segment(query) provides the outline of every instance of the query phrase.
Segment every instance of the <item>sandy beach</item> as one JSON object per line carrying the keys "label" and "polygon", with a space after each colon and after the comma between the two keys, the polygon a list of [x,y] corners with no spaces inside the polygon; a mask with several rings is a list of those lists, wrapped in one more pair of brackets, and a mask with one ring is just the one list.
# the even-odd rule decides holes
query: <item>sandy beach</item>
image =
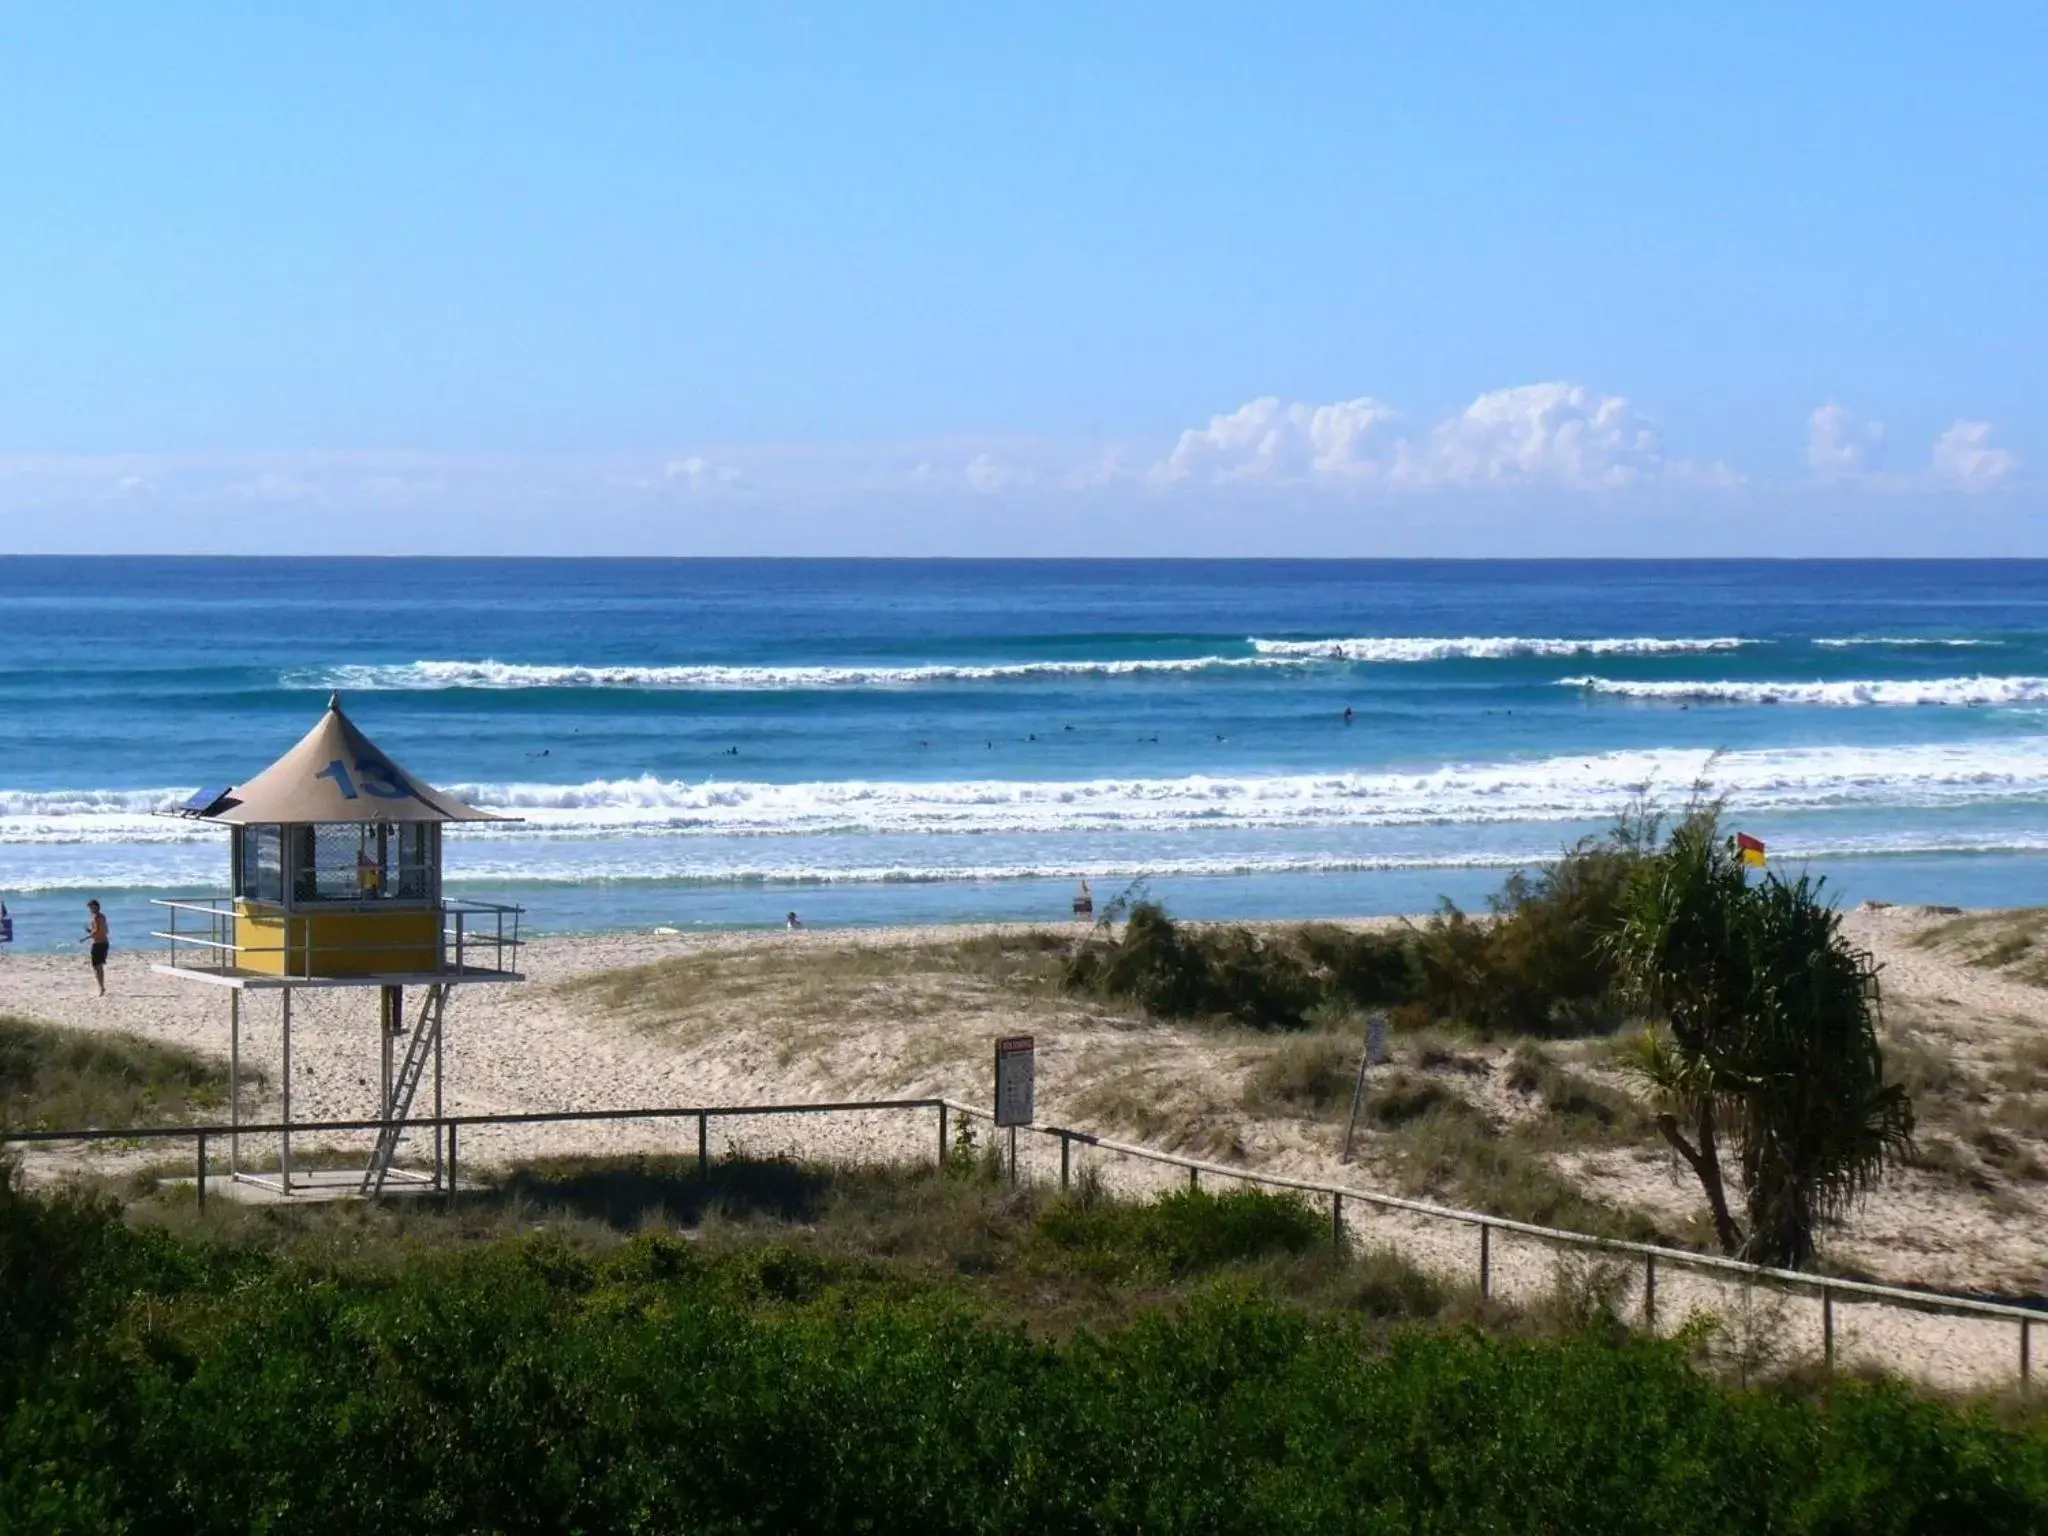
{"label": "sandy beach", "polygon": [[[1038,1119],[1255,1169],[1399,1191],[1394,1150],[1369,1133],[1352,1168],[1339,1164],[1342,1121],[1258,1111],[1245,1086],[1283,1039],[1233,1029],[1159,1024],[1043,987],[948,971],[957,940],[999,930],[950,927],[802,933],[636,934],[536,940],[523,954],[524,984],[463,987],[447,1015],[445,1109],[459,1114],[775,1103],[937,1095],[987,1104],[992,1040],[1019,1031],[1038,1037]],[[2015,1072],[2048,1041],[2048,988],[1983,961],[1954,913],[1895,907],[1850,913],[1848,931],[1883,961],[1889,1029],[1919,1055],[1935,1057],[1983,1125]],[[2012,1296],[2039,1293],[2048,1267],[2038,1161],[2048,1146],[2023,1145],[2015,1177],[1923,1166],[1898,1173],[1827,1242],[1831,1262],[1885,1282]],[[86,1029],[126,1031],[225,1057],[228,996],[218,988],[153,972],[153,951],[117,952],[105,1000],[95,996],[83,957],[16,955],[0,960],[0,1013]],[[375,1112],[375,1003],[367,992],[301,993],[294,1017],[294,1118],[351,1118]],[[1840,1309],[1842,1347],[1960,1384],[2011,1379],[2013,1331],[1864,1306]],[[713,1150],[840,1160],[931,1157],[934,1115],[879,1114],[714,1121]],[[473,1167],[535,1156],[695,1150],[694,1121],[481,1128],[464,1136],[464,1162]],[[1670,1157],[1639,1145],[1561,1150],[1554,1164],[1590,1194],[1683,1224],[1699,1202]],[[1469,1278],[1475,1257],[1472,1230],[1352,1208],[1347,1213],[1357,1239],[1394,1244],[1419,1261]],[[264,1075],[244,1119],[276,1114],[279,1071],[276,998],[252,994],[243,1032],[244,1063]],[[1541,1244],[1499,1239],[1491,1263],[1502,1295],[1533,1294],[1552,1282],[1556,1259]],[[1179,1172],[1091,1151],[1106,1181],[1133,1191],[1181,1181]],[[1660,1280],[1660,1314],[1675,1322],[1689,1305],[1732,1306],[1715,1287],[1674,1276]],[[1774,1310],[1779,1347],[1818,1348],[1816,1308],[1794,1304]],[[30,1171],[133,1166],[142,1153],[41,1155]],[[1521,1111],[1467,1060],[1464,1093],[1504,1117]],[[1025,1141],[1026,1169],[1056,1177],[1053,1146]],[[1948,1137],[1923,1114],[1923,1140]]]}

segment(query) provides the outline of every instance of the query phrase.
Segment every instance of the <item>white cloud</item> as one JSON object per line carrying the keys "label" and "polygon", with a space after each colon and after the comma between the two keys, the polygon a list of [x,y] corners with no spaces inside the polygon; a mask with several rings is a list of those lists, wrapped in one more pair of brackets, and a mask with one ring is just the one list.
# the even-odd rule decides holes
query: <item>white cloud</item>
{"label": "white cloud", "polygon": [[1384,473],[1386,462],[1370,452],[1378,430],[1396,420],[1398,413],[1368,397],[1318,406],[1266,396],[1249,402],[1229,413],[1213,416],[1206,427],[1185,430],[1169,455],[1154,466],[1151,478],[1160,483],[1199,481],[1224,482],[1258,480],[1287,483],[1321,480],[1370,480]]}
{"label": "white cloud", "polygon": [[1938,480],[1969,490],[1990,488],[2010,479],[2019,467],[2019,459],[2011,452],[1990,445],[1991,424],[1958,419],[1936,440],[1932,456],[1932,472]]}
{"label": "white cloud", "polygon": [[1622,397],[1595,394],[1582,386],[1555,382],[1521,386],[1483,394],[1463,413],[1436,428],[1428,459],[1418,467],[1424,483],[1456,485],[1542,485],[1575,489],[1616,489],[1656,479],[1667,466],[1656,432]]}
{"label": "white cloud", "polygon": [[1183,433],[1171,453],[1154,467],[1151,478],[1158,484],[1257,482],[1296,485],[1434,487],[1539,486],[1594,490],[1636,486],[1675,471],[1716,478],[1692,465],[1667,461],[1654,428],[1623,399],[1560,381],[1514,387],[1481,395],[1460,414],[1441,423],[1421,443],[1393,432],[1402,414],[1369,396],[1321,406],[1264,396]]}
{"label": "white cloud", "polygon": [[729,465],[715,465],[699,455],[665,462],[661,476],[666,483],[683,485],[692,491],[704,491],[734,485],[742,478],[739,469]]}
{"label": "white cloud", "polygon": [[1031,469],[1003,463],[989,453],[979,453],[965,465],[964,476],[969,487],[979,493],[990,494],[1035,484],[1037,477]]}
{"label": "white cloud", "polygon": [[1067,488],[1075,490],[1095,489],[1119,483],[1131,477],[1125,463],[1126,451],[1121,445],[1108,445],[1081,463],[1067,470],[1061,480]]}
{"label": "white cloud", "polygon": [[2017,472],[2020,462],[2016,454],[1991,445],[1991,423],[1958,419],[1934,442],[1928,469],[1923,472],[1889,472],[1880,465],[1884,431],[1876,422],[1865,422],[1831,401],[1815,410],[1809,419],[1808,463],[1816,478],[1828,482],[1879,491],[1910,492],[1938,489],[1985,490],[2007,482]]}
{"label": "white cloud", "polygon": [[1823,480],[1854,480],[1876,470],[1883,439],[1883,428],[1878,422],[1863,422],[1839,404],[1829,402],[1815,409],[1809,418],[1807,459],[1810,469]]}

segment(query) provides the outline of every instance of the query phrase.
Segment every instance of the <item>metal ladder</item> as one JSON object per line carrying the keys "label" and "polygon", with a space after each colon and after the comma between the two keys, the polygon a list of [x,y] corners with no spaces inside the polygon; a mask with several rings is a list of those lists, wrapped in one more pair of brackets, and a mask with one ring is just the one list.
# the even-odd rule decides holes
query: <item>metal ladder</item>
{"label": "metal ladder", "polygon": [[392,1090],[391,1100],[381,1118],[389,1123],[379,1130],[369,1167],[365,1171],[360,1194],[381,1195],[403,1132],[403,1122],[440,1037],[448,990],[445,984],[432,984],[426,989],[419,1020],[408,1039],[407,1048]]}

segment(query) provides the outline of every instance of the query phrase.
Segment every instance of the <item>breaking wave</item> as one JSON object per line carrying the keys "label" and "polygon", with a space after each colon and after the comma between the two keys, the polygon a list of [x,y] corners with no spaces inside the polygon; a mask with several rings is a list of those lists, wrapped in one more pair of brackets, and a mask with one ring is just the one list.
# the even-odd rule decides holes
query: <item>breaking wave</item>
{"label": "breaking wave", "polygon": [[2005,677],[1983,676],[1917,680],[1771,681],[1644,681],[1582,676],[1559,679],[1560,685],[1582,689],[1586,693],[1644,700],[1764,705],[1796,705],[1826,707],[1988,707],[2048,702],[2048,677],[2028,676]]}
{"label": "breaking wave", "polygon": [[[1067,780],[823,781],[784,783],[639,777],[566,784],[523,782],[453,784],[445,788],[473,804],[525,819],[515,827],[465,829],[464,844],[537,837],[782,836],[845,834],[1157,833],[1216,829],[1424,827],[1606,819],[1645,783],[1680,792],[1703,772],[1744,811],[1980,804],[2048,794],[2048,736],[2005,741],[1869,748],[1838,746],[1728,752],[1711,759],[1699,751],[1662,749],[1496,763],[1456,763],[1425,770]],[[177,843],[219,838],[217,829],[152,814],[178,805],[192,792],[180,787],[142,791],[0,791],[0,844]]]}
{"label": "breaking wave", "polygon": [[1526,657],[1645,655],[1722,652],[1738,649],[1757,642],[1735,637],[1687,638],[1634,637],[1593,639],[1471,636],[1454,638],[1418,637],[1371,637],[1294,640],[1251,638],[1248,643],[1261,655],[1294,659],[1375,663],[1414,663],[1462,659],[1504,659]]}
{"label": "breaking wave", "polygon": [[740,665],[587,666],[523,664],[494,661],[425,660],[389,665],[350,665],[281,673],[280,686],[371,691],[413,690],[620,689],[704,691],[789,691],[915,687],[920,685],[1195,674],[1309,665],[1306,660],[1262,656],[1244,657],[1207,656],[1113,660],[1058,660],[993,664],[744,666]]}
{"label": "breaking wave", "polygon": [[1814,639],[1812,643],[1818,647],[1836,649],[1863,647],[1886,648],[1978,648],[2003,646],[2006,641],[1990,638],[1962,638],[1907,636],[1846,636]]}
{"label": "breaking wave", "polygon": [[904,688],[934,685],[1213,674],[1345,664],[1392,664],[1546,657],[1692,654],[1730,651],[1759,642],[1734,637],[1581,639],[1512,637],[1376,637],[1293,640],[1252,637],[1246,642],[1253,654],[1109,659],[1057,659],[988,663],[757,665],[722,664],[596,665],[519,663],[496,660],[434,660],[292,669],[278,675],[283,688],[382,691],[581,689],[713,691],[789,691]]}
{"label": "breaking wave", "polygon": [[[496,886],[565,886],[912,885],[976,882],[1089,879],[1104,897],[1120,882],[1141,878],[1320,875],[1527,868],[1555,858],[1559,843],[1532,829],[1528,834],[1512,830],[1474,850],[1252,854],[1226,850],[1208,854],[1165,852],[1158,843],[1126,847],[1108,857],[1098,848],[1020,850],[1015,859],[970,854],[966,843],[955,845],[965,857],[945,858],[948,848],[928,844],[902,860],[827,862],[815,847],[762,845],[744,857],[704,857],[698,844],[685,840],[562,843],[543,861],[532,858],[536,846],[515,847],[495,838],[467,838],[449,847],[448,875],[455,887]],[[219,893],[221,869],[218,850],[187,845],[161,848],[108,847],[88,868],[67,857],[62,864],[9,869],[5,883],[10,894],[29,895],[58,890]],[[1972,833],[1802,837],[1778,834],[1770,840],[1773,860],[1995,856],[2048,853],[2048,835],[2018,830],[1992,838]]]}

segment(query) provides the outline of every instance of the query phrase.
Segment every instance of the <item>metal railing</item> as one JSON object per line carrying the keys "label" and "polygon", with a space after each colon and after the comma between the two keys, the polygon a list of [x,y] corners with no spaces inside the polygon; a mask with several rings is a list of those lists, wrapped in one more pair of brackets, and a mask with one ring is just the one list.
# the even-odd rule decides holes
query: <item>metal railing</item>
{"label": "metal railing", "polygon": [[[1823,1360],[1830,1371],[1836,1363],[1835,1304],[1838,1298],[1890,1304],[1921,1312],[2016,1325],[2017,1379],[2022,1394],[2031,1390],[2032,1327],[2048,1321],[2048,1310],[1966,1296],[1753,1265],[1716,1255],[1576,1232],[1402,1197],[1349,1185],[1262,1172],[1169,1152],[1065,1127],[1035,1124],[1010,1129],[1058,1143],[1060,1189],[1072,1187],[1074,1147],[1091,1148],[1186,1171],[1191,1189],[1205,1176],[1329,1199],[1332,1243],[1346,1244],[1345,1201],[1470,1228],[1477,1232],[1477,1287],[1483,1296],[1493,1295],[1493,1236],[1499,1232],[1533,1239],[1552,1247],[1642,1260],[1644,1326],[1655,1330],[1659,1266],[1815,1297],[1822,1305]],[[787,1104],[652,1107],[261,1124],[21,1131],[0,1130],[0,1144],[121,1141],[193,1141],[199,1207],[206,1209],[210,1147],[227,1137],[387,1130],[432,1131],[448,1172],[443,1192],[451,1204],[456,1193],[459,1135],[464,1128],[653,1120],[696,1120],[698,1173],[706,1176],[711,1164],[709,1132],[713,1120],[795,1115],[936,1111],[936,1161],[944,1166],[952,1150],[953,1115],[995,1124],[992,1110],[940,1097]],[[1013,1138],[1009,1172],[1017,1176]]]}
{"label": "metal railing", "polygon": [[[316,979],[327,973],[322,966],[338,958],[360,958],[384,953],[418,955],[427,942],[434,942],[437,952],[434,971],[468,975],[516,973],[523,907],[461,898],[417,905],[335,903],[328,910],[336,914],[358,912],[394,915],[404,912],[435,913],[441,918],[437,941],[423,941],[313,943],[309,937],[293,942],[294,925],[303,925],[309,934],[322,913],[233,898],[188,900],[152,899],[152,904],[170,912],[168,929],[152,931],[150,937],[164,941],[166,962],[171,968],[225,975],[256,968],[245,965],[242,956],[283,956],[283,965],[264,974]],[[247,908],[257,908],[265,921],[284,924],[283,938],[273,945],[241,942],[236,919]],[[200,920],[193,927],[180,928],[180,913]]]}
{"label": "metal railing", "polygon": [[[2023,1394],[2031,1388],[2031,1327],[2048,1321],[2048,1309],[1750,1264],[1726,1257],[1550,1227],[1329,1182],[1261,1172],[1137,1145],[1069,1128],[1034,1124],[1013,1129],[1059,1141],[1061,1191],[1070,1188],[1073,1147],[1081,1145],[1187,1171],[1190,1188],[1198,1188],[1203,1174],[1251,1185],[1325,1197],[1330,1201],[1332,1241],[1344,1242],[1344,1201],[1476,1229],[1477,1286],[1483,1297],[1493,1293],[1493,1236],[1497,1232],[1530,1238],[1556,1248],[1642,1259],[1644,1326],[1655,1330],[1658,1266],[1737,1280],[1743,1284],[1812,1295],[1822,1304],[1823,1361],[1831,1372],[1836,1364],[1835,1301],[1839,1298],[1888,1303],[1930,1313],[2009,1322],[2017,1326],[2018,1383]],[[948,1099],[945,1109],[994,1124],[994,1112]],[[1016,1165],[1013,1143],[1010,1160],[1013,1177]]]}

